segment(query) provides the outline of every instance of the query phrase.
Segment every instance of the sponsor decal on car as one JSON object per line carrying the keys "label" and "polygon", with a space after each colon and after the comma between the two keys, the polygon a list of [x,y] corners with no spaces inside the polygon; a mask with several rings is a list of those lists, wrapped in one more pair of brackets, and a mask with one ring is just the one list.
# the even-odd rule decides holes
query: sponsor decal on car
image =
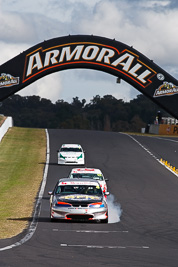
{"label": "sponsor decal on car", "polygon": [[73,173],[82,173],[89,172],[93,172],[96,170],[87,168],[81,169],[80,168],[78,169],[73,170]]}
{"label": "sponsor decal on car", "polygon": [[76,194],[74,195],[60,196],[60,200],[100,200],[101,198],[97,196],[83,195],[84,194],[79,195],[81,194]]}
{"label": "sponsor decal on car", "polygon": [[13,77],[12,75],[4,73],[1,73],[0,78],[0,88],[4,87],[8,87],[13,86],[19,84],[19,77]]}
{"label": "sponsor decal on car", "polygon": [[178,86],[176,86],[173,84],[166,81],[164,82],[162,82],[164,83],[157,88],[159,89],[156,89],[154,94],[153,97],[169,96],[176,94],[178,94]]}
{"label": "sponsor decal on car", "polygon": [[98,186],[98,183],[94,182],[90,182],[86,181],[88,182],[82,181],[83,182],[75,181],[77,182],[73,181],[75,182],[59,182],[58,186],[59,185],[87,185]]}

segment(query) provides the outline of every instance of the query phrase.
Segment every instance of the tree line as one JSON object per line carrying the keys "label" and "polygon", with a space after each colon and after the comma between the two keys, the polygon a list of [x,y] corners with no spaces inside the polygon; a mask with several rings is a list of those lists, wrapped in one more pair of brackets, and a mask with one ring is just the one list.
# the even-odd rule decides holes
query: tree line
{"label": "tree line", "polygon": [[21,127],[64,129],[80,129],[112,131],[123,131],[138,132],[147,125],[153,123],[159,110],[165,116],[169,115],[157,105],[142,94],[129,102],[125,102],[121,99],[117,99],[111,95],[106,95],[102,97],[97,95],[87,104],[85,99],[80,100],[78,97],[74,97],[71,103],[69,103],[63,100],[57,100],[54,104],[48,99],[42,98],[38,96],[27,96],[23,97],[19,95],[12,95],[2,102],[2,106],[0,108],[0,113],[6,116],[12,116],[14,121],[14,125]]}

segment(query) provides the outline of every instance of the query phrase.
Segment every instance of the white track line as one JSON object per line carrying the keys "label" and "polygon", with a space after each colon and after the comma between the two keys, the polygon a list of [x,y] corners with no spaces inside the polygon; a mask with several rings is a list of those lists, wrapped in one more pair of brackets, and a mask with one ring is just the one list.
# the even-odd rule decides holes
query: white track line
{"label": "white track line", "polygon": [[69,232],[84,233],[107,233],[105,234],[112,233],[128,233],[128,231],[105,231],[91,230],[64,230],[54,229],[51,231],[58,232]]}
{"label": "white track line", "polygon": [[45,187],[46,185],[48,170],[50,154],[49,141],[49,135],[47,129],[46,130],[47,145],[46,158],[46,162],[43,177],[43,179],[39,193],[37,202],[35,208],[34,214],[33,215],[33,219],[28,230],[26,235],[20,241],[8,246],[1,248],[0,247],[0,251],[2,251],[14,248],[14,247],[19,246],[23,244],[30,239],[33,235],[37,227],[38,222],[38,218],[40,214],[41,208],[42,199],[44,192]]}
{"label": "white track line", "polygon": [[[178,141],[178,140],[169,139],[172,137],[168,138],[155,136],[142,136],[145,137],[156,139],[159,139],[164,141],[164,140],[177,143]],[[135,134],[135,136],[141,136],[136,134]],[[120,133],[121,133],[121,132],[120,131]],[[123,134],[123,133],[122,132],[122,134]]]}
{"label": "white track line", "polygon": [[102,249],[107,249],[105,248],[110,249],[149,249],[149,247],[147,246],[107,246],[91,245],[76,245],[64,244],[60,244],[61,247],[83,247],[87,248]]}
{"label": "white track line", "polygon": [[[161,162],[159,158],[158,158],[145,147],[137,140],[132,136],[128,134],[120,132],[120,134],[122,134],[126,135],[132,139],[140,146],[148,153],[156,160],[168,170],[176,176],[178,177],[178,174],[176,173],[163,163]],[[175,140],[170,140],[173,141]],[[161,137],[160,139],[162,139]],[[168,141],[170,141],[169,139]]]}

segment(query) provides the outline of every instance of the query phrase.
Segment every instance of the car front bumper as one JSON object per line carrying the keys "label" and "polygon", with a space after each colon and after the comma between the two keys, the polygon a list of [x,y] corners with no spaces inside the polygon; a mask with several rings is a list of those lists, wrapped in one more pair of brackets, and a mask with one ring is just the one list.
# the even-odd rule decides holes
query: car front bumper
{"label": "car front bumper", "polygon": [[106,220],[108,217],[108,211],[106,207],[102,208],[79,208],[81,207],[75,208],[64,208],[52,207],[51,210],[51,218],[55,219],[68,220],[77,220],[81,221],[98,220]]}
{"label": "car front bumper", "polygon": [[70,158],[63,159],[59,158],[58,158],[58,164],[61,165],[84,165],[84,159]]}

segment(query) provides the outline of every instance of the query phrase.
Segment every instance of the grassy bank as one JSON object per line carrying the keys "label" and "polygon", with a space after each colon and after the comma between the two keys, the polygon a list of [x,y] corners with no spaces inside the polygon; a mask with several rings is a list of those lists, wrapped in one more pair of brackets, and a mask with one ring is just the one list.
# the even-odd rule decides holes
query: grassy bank
{"label": "grassy bank", "polygon": [[20,233],[27,227],[33,211],[35,199],[41,183],[43,175],[44,165],[46,158],[46,137],[44,129],[35,129],[12,127],[4,137],[0,144],[0,220],[0,239],[14,236]]}
{"label": "grassy bank", "polygon": [[0,127],[2,125],[5,120],[6,117],[1,115],[0,116]]}

